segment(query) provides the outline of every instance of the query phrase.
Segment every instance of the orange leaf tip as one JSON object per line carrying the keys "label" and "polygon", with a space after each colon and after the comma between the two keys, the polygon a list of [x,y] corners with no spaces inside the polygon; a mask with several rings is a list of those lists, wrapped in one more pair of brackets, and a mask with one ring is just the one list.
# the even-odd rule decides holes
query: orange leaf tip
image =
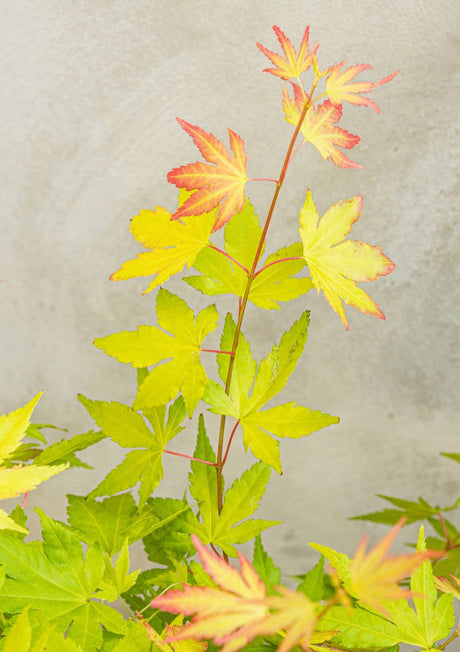
{"label": "orange leaf tip", "polygon": [[270,50],[259,43],[255,43],[262,53],[274,64],[275,68],[270,68],[264,69],[264,72],[268,72],[284,80],[288,80],[292,78],[298,78],[301,73],[309,69],[312,64],[319,46],[315,43],[310,51],[309,48],[309,25],[305,29],[304,33],[297,55],[294,47],[289,39],[278,26],[273,26],[273,30],[277,37],[283,51],[284,57]]}
{"label": "orange leaf tip", "polygon": [[383,78],[378,83],[370,82],[352,82],[357,75],[364,71],[373,68],[368,64],[360,64],[351,66],[342,72],[345,60],[332,67],[326,79],[326,92],[328,93],[330,101],[336,106],[346,102],[357,105],[368,106],[372,108],[376,113],[380,112],[378,105],[373,101],[368,98],[361,95],[363,93],[368,93],[375,88],[391,81],[399,72],[399,70]]}
{"label": "orange leaf tip", "polygon": [[246,170],[247,156],[244,150],[244,140],[232,130],[228,128],[230,146],[233,156],[215,136],[199,127],[177,118],[178,123],[191,137],[207,163],[199,162],[191,163],[171,170],[167,176],[168,181],[178,187],[194,192],[171,217],[172,221],[189,216],[196,216],[210,211],[215,207],[219,206],[213,232],[225,225],[235,213],[241,211],[245,202],[245,186],[247,179]]}

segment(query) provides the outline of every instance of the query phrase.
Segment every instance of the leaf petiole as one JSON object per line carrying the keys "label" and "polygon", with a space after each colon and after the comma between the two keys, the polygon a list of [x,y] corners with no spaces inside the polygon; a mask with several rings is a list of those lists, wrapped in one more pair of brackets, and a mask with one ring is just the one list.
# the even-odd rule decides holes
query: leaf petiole
{"label": "leaf petiole", "polygon": [[208,246],[218,252],[225,256],[234,263],[238,266],[248,275],[249,275],[249,270],[243,265],[229,254],[225,251],[216,246],[211,243],[208,243]]}
{"label": "leaf petiole", "polygon": [[165,453],[173,455],[178,456],[194,461],[212,466],[216,466],[216,464],[215,463],[200,459],[194,457],[189,455],[166,449],[163,449]]}
{"label": "leaf petiole", "polygon": [[268,268],[276,264],[293,260],[304,260],[303,257],[289,257],[281,259],[272,262],[266,265],[261,268],[255,273],[254,278],[255,278],[261,273]]}

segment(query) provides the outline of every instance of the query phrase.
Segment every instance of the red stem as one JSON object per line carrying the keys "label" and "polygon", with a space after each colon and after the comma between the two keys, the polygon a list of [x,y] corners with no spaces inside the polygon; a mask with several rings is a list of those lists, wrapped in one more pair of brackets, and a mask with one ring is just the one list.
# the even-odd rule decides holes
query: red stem
{"label": "red stem", "polygon": [[[290,141],[281,170],[280,175],[267,215],[264,226],[254,258],[252,268],[248,275],[248,280],[243,297],[239,299],[239,303],[238,320],[236,325],[232,348],[232,357],[230,358],[225,387],[225,394],[229,394],[235,359],[235,355],[238,345],[241,327],[252,283],[254,279],[257,265],[262,253],[263,247],[280,191],[284,181],[291,158],[292,152],[303,121],[310,106],[311,102],[307,100],[304,106]],[[223,493],[222,472],[223,450],[225,430],[226,416],[222,414],[220,423],[217,459],[217,485],[218,511],[221,512],[223,507]],[[309,96],[311,97],[318,80],[316,78]]]}
{"label": "red stem", "polygon": [[249,274],[249,270],[243,265],[229,254],[225,251],[208,242],[208,246],[211,248],[227,257],[227,258],[233,262],[243,270],[247,275]]}
{"label": "red stem", "polygon": [[246,180],[249,181],[266,181],[271,182],[278,183],[278,181],[277,179],[265,178],[250,178]]}
{"label": "red stem", "polygon": [[27,501],[28,496],[28,492],[25,492],[22,503],[21,507],[23,508],[21,509],[25,509],[25,508]]}
{"label": "red stem", "polygon": [[233,437],[240,422],[238,419],[230,435],[225,454],[222,461],[222,467],[225,465],[229,452]]}
{"label": "red stem", "polygon": [[216,464],[205,460],[199,459],[189,455],[173,451],[167,449],[163,449],[165,453],[173,455],[182,457],[190,460],[195,461],[212,466],[216,466]]}
{"label": "red stem", "polygon": [[255,273],[254,278],[257,276],[266,269],[271,266],[279,263],[294,260],[304,260],[304,258],[302,257],[287,257],[289,258],[285,258],[274,261],[266,265],[260,269]]}
{"label": "red stem", "polygon": [[207,352],[219,354],[224,354],[233,355],[232,351],[224,351],[215,349],[205,348],[201,348],[200,351],[203,352]]}

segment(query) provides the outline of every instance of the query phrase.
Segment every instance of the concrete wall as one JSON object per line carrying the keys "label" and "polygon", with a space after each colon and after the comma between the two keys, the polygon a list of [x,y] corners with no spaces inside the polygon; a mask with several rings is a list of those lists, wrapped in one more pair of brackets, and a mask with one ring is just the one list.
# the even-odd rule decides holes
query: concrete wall
{"label": "concrete wall", "polygon": [[[227,125],[245,138],[251,177],[277,176],[291,131],[280,111],[281,83],[260,71],[268,64],[254,44],[256,40],[275,50],[279,48],[270,26],[279,24],[297,45],[307,23],[313,39],[320,43],[320,60],[324,66],[346,58],[349,64],[369,62],[375,69],[363,78],[377,80],[399,68],[402,73],[388,86],[373,92],[382,114],[360,107],[346,107],[342,125],[363,139],[350,155],[364,166],[361,171],[341,170],[322,160],[314,148],[306,146],[291,169],[270,231],[268,247],[272,250],[297,238],[298,211],[309,186],[322,213],[333,202],[361,193],[365,199],[364,210],[353,236],[380,245],[398,266],[391,276],[366,287],[387,314],[386,323],[349,309],[350,329],[348,333],[323,299],[313,292],[289,305],[283,313],[249,310],[244,329],[259,360],[305,307],[313,311],[308,346],[283,398],[341,416],[341,424],[304,440],[281,443],[284,476],[273,478],[260,514],[287,523],[265,535],[266,545],[288,572],[298,571],[315,559],[306,544],[311,539],[352,552],[364,528],[379,536],[385,530],[348,522],[346,517],[381,507],[376,492],[443,503],[460,494],[458,466],[438,456],[439,451],[458,450],[458,243],[456,176],[458,164],[458,7],[452,0],[288,0],[169,1],[48,0],[40,1],[1,2],[2,95],[0,136],[2,150],[0,287],[1,411],[5,413],[25,403],[40,389],[46,390],[35,415],[37,421],[54,423],[76,434],[93,426],[75,397],[78,392],[95,399],[132,401],[135,373],[92,347],[93,338],[154,321],[154,293],[142,298],[145,280],[109,284],[108,275],[140,250],[128,233],[129,219],[141,209],[161,205],[174,209],[176,191],[165,180],[167,170],[198,158],[193,143],[174,121],[177,115],[226,139]],[[103,442],[85,455],[96,471],[73,470],[57,477],[29,496],[29,512],[36,503],[56,517],[64,518],[67,492],[87,493],[122,456],[120,448]],[[161,493],[182,496],[188,465],[178,458],[168,459]],[[262,217],[270,201],[271,186],[251,183],[247,191]],[[229,462],[229,477],[251,463],[237,444]],[[200,307],[208,302],[177,281],[167,285]],[[175,448],[192,452],[195,433],[194,421]],[[233,309],[234,303],[225,299],[221,305]],[[211,420],[208,433],[216,439]]]}

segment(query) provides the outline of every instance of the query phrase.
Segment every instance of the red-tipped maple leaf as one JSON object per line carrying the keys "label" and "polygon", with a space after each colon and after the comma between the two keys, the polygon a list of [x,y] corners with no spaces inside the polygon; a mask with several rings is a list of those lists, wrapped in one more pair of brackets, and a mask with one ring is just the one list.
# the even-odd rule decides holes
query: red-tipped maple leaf
{"label": "red-tipped maple leaf", "polygon": [[356,551],[349,568],[350,576],[345,586],[348,592],[358,599],[362,605],[379,611],[384,614],[388,613],[381,601],[412,597],[413,593],[409,590],[402,588],[396,584],[407,576],[427,559],[443,557],[443,552],[430,550],[420,551],[409,554],[384,557],[407,518],[403,518],[366,554],[367,537],[363,537]]}
{"label": "red-tipped maple leaf", "polygon": [[[345,149],[351,149],[359,143],[361,137],[352,134],[340,127],[334,124],[342,118],[342,109],[341,105],[334,106],[330,100],[326,100],[323,104],[317,107],[311,106],[308,110],[301,126],[301,131],[306,141],[311,142],[319,151],[323,159],[329,158],[336,166],[344,168],[361,168],[362,166],[350,160],[338,147]],[[294,100],[290,96],[285,86],[283,90],[282,105],[287,122],[297,126],[303,107],[308,99],[302,88],[291,82],[294,90]]]}
{"label": "red-tipped maple leaf", "polygon": [[380,86],[389,82],[397,75],[399,71],[397,71],[375,83],[371,82],[358,82],[350,83],[358,74],[373,67],[368,64],[362,64],[351,66],[342,72],[345,61],[343,61],[332,67],[330,72],[326,80],[326,90],[333,105],[338,106],[345,101],[352,104],[358,105],[369,106],[378,113],[380,112],[378,105],[367,97],[362,97],[360,93],[368,93],[376,87]]}
{"label": "red-tipped maple leaf", "polygon": [[166,638],[166,643],[191,639],[212,639],[216,645],[223,645],[222,652],[231,652],[242,649],[256,636],[267,636],[280,632],[284,632],[284,638],[279,648],[279,652],[286,652],[296,645],[300,645],[304,650],[309,650],[309,644],[316,620],[314,604],[303,594],[280,587],[276,588],[277,594],[268,596],[265,585],[248,560],[239,552],[240,571],[230,566],[225,560],[206,548],[195,534],[192,539],[205,570],[218,587],[184,585],[184,590],[173,590],[157,597],[151,603],[152,607],[193,617],[182,629],[177,630]]}
{"label": "red-tipped maple leaf", "polygon": [[284,53],[285,59],[280,55],[273,52],[259,43],[255,43],[261,51],[276,67],[264,69],[264,72],[268,72],[284,80],[288,80],[292,78],[298,78],[302,72],[306,71],[311,65],[315,56],[319,46],[315,43],[311,51],[309,51],[309,26],[306,27],[297,56],[294,47],[291,42],[278,26],[272,26]]}
{"label": "red-tipped maple leaf", "polygon": [[191,137],[205,159],[208,163],[196,162],[172,169],[167,176],[168,181],[180,188],[184,188],[190,191],[195,191],[174,214],[171,219],[177,219],[188,216],[197,215],[208,212],[220,204],[213,232],[222,227],[237,212],[242,210],[245,200],[246,169],[247,157],[244,150],[244,140],[232,130],[228,129],[231,150],[234,156],[232,157],[221,141],[212,134],[181,119],[176,118],[180,125]]}
{"label": "red-tipped maple leaf", "polygon": [[384,315],[377,303],[370,298],[366,292],[356,285],[357,282],[368,282],[391,273],[395,267],[394,263],[383,253],[380,247],[359,241],[344,240],[361,214],[363,200],[360,194],[348,200],[335,203],[320,217],[309,190],[303,207],[300,212],[300,226],[299,231],[303,246],[303,256],[309,267],[312,281],[318,292],[323,291],[326,299],[339,316],[348,331],[349,326],[342,301],[353,306],[362,312],[384,319]]}

